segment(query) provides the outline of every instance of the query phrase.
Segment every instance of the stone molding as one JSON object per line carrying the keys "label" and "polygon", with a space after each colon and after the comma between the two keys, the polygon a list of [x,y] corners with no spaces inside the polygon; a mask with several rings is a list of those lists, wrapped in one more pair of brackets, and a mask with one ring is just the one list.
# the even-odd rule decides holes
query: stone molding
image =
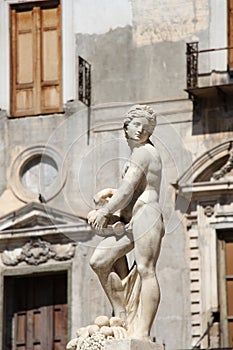
{"label": "stone molding", "polygon": [[[192,345],[195,346],[207,347],[208,340],[212,342],[207,336],[201,337],[205,331],[207,322],[210,322],[210,313],[215,310],[219,302],[217,288],[218,283],[217,278],[217,236],[221,230],[232,229],[233,221],[232,200],[233,179],[232,174],[227,175],[233,168],[233,140],[229,140],[209,150],[196,160],[193,164],[182,176],[177,182],[175,186],[177,194],[187,197],[187,194],[191,196],[189,212],[186,216],[186,239],[187,255],[189,259],[190,281],[190,300]],[[211,332],[215,330],[211,328]]]}
{"label": "stone molding", "polygon": [[208,205],[204,207],[204,213],[207,217],[211,217],[214,213],[214,206]]}
{"label": "stone molding", "polygon": [[200,337],[202,333],[201,324],[201,272],[199,239],[199,235],[197,223],[198,218],[196,213],[192,215],[187,215],[189,225],[187,227],[188,231],[188,235],[187,240],[189,251],[189,263],[190,285],[190,300],[191,322],[191,329],[192,343],[195,344]]}
{"label": "stone molding", "polygon": [[10,242],[18,240],[23,240],[23,244],[27,240],[34,238],[42,238],[48,236],[52,236],[60,243],[72,242],[89,240],[94,234],[89,224],[87,224],[85,219],[49,206],[45,204],[31,202],[23,207],[0,218],[0,244],[4,245],[8,247]]}
{"label": "stone molding", "polygon": [[186,214],[186,226],[187,230],[190,230],[193,226],[197,225],[197,213],[194,213],[190,214]]}
{"label": "stone molding", "polygon": [[11,167],[10,176],[9,180],[11,189],[15,196],[20,200],[26,203],[30,202],[34,200],[38,200],[38,195],[33,192],[22,183],[22,175],[30,161],[38,157],[51,160],[55,165],[57,172],[57,177],[50,187],[48,192],[45,196],[46,201],[50,200],[56,196],[61,190],[64,186],[66,180],[67,174],[67,170],[64,162],[60,154],[56,150],[51,147],[40,145],[35,145],[24,150],[17,156],[13,162]]}
{"label": "stone molding", "polygon": [[182,176],[178,179],[177,183],[178,187],[182,187],[189,186],[194,183],[198,181],[195,180],[208,168],[216,162],[217,162],[224,157],[229,155],[229,151],[232,149],[233,141],[233,140],[230,140],[220,144],[209,150],[203,154],[195,160],[191,167],[188,168]]}
{"label": "stone molding", "polygon": [[200,201],[199,203],[200,205],[203,209],[204,215],[209,218],[213,216],[215,212],[215,206],[217,202],[216,200],[209,200],[205,201]]}

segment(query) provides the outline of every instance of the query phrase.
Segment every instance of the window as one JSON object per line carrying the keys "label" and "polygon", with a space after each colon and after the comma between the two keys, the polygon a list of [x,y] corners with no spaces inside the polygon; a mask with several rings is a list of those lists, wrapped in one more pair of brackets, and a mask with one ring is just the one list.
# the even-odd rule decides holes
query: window
{"label": "window", "polygon": [[233,232],[229,233],[219,235],[219,279],[220,315],[221,325],[220,329],[221,345],[223,347],[233,347]]}
{"label": "window", "polygon": [[58,112],[62,112],[62,81],[61,38],[61,14],[59,1],[50,0],[41,2],[23,3],[11,5],[10,10],[11,57],[11,116],[23,116],[45,114]]}

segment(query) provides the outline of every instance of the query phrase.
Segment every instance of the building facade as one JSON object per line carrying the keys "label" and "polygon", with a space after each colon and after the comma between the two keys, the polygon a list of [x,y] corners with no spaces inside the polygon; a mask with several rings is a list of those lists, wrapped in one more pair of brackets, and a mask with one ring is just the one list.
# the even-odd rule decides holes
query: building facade
{"label": "building facade", "polygon": [[141,103],[151,105],[158,114],[158,123],[152,138],[161,155],[163,164],[163,176],[160,202],[167,227],[157,268],[162,300],[150,335],[169,349],[228,347],[233,345],[233,208],[232,197],[233,175],[232,71],[233,67],[233,0],[219,0],[84,0],[0,0],[0,130],[1,134],[0,173],[0,343],[1,349],[63,349],[68,339],[74,337],[77,328],[90,323],[100,314],[111,314],[111,309],[96,277],[89,267],[89,258],[98,241],[86,220],[87,213],[94,208],[93,195],[105,187],[116,187],[121,177],[121,170],[129,154],[122,129],[123,116],[133,104]]}

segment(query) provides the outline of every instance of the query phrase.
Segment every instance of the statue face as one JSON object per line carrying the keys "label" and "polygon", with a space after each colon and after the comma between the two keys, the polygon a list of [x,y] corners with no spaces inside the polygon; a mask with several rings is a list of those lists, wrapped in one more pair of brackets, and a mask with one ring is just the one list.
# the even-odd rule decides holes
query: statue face
{"label": "statue face", "polygon": [[151,134],[150,129],[151,129],[150,122],[144,117],[136,117],[132,119],[128,125],[126,130],[127,136],[127,138],[135,141],[141,144],[141,143],[145,143],[149,138]]}

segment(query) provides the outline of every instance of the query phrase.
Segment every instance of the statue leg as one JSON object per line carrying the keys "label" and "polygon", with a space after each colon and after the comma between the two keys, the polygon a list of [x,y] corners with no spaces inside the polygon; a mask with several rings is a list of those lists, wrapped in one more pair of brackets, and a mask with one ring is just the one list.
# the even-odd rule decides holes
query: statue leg
{"label": "statue leg", "polygon": [[160,251],[161,241],[164,232],[164,228],[162,218],[156,206],[157,205],[144,204],[134,218],[133,223],[133,232],[135,248],[135,258],[139,275],[141,279],[141,291],[140,296],[138,321],[137,326],[132,337],[143,339],[148,338],[153,321],[156,314],[160,299],[160,292],[155,270],[156,265]]}
{"label": "statue leg", "polygon": [[117,266],[118,270],[120,267],[119,260],[131,250],[132,250],[133,246],[132,238],[126,235],[125,235],[118,239],[116,236],[110,236],[103,239],[96,248],[90,260],[90,264],[92,268],[96,273],[105,292],[113,308],[115,316],[121,317],[121,318],[125,316],[125,305],[123,295],[123,288],[120,276],[125,274],[125,271],[117,271],[120,274],[115,273],[113,267],[114,263],[118,261]]}
{"label": "statue leg", "polygon": [[121,279],[123,279],[128,275],[129,271],[128,263],[127,261],[127,257],[124,255],[115,262],[113,266],[114,271],[118,274]]}

